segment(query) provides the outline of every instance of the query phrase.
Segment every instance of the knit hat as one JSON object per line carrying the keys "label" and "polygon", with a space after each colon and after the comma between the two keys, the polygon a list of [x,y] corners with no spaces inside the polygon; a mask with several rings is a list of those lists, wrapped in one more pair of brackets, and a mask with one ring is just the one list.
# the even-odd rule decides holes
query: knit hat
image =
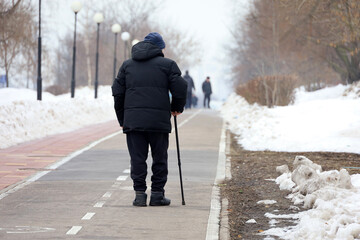
{"label": "knit hat", "polygon": [[165,42],[164,42],[162,37],[159,33],[155,32],[152,32],[148,34],[144,39],[145,42],[149,42],[155,45],[161,49],[164,49],[165,47]]}

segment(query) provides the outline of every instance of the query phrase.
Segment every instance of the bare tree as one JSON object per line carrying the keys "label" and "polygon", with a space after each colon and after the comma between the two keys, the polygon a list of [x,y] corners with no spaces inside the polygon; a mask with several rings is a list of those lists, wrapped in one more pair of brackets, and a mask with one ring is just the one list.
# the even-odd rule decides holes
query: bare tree
{"label": "bare tree", "polygon": [[[172,58],[177,61],[182,66],[188,66],[199,59],[193,56],[196,54],[196,43],[188,36],[172,28],[164,26],[160,26],[151,20],[153,15],[157,13],[157,7],[161,1],[116,0],[103,7],[106,14],[104,22],[100,24],[99,63],[99,84],[112,84],[113,80],[114,35],[111,31],[111,26],[115,23],[120,23],[122,32],[126,31],[129,32],[131,37],[127,44],[122,41],[119,34],[118,38],[117,55],[118,60],[116,68],[118,69],[123,61],[130,56],[131,47],[132,40],[136,39],[141,40],[150,32],[157,31],[162,34],[167,45],[164,56]],[[93,84],[95,73],[96,25],[92,20],[95,10],[90,7],[85,11],[85,15],[80,22],[84,27],[84,31],[77,34],[77,57],[76,86],[84,86]],[[69,88],[70,71],[72,62],[69,56],[71,56],[72,42],[72,35],[68,34],[61,41],[61,47],[57,52],[58,59],[60,62],[55,68],[57,84],[65,88]],[[109,5],[114,6],[109,9]]]}
{"label": "bare tree", "polygon": [[12,1],[12,4],[4,0],[0,0],[0,18],[1,22],[0,27],[0,64],[5,70],[7,82],[7,88],[9,85],[9,72],[14,65],[17,59],[20,61],[22,60],[23,64],[19,64],[18,67],[23,67],[24,63],[31,72],[35,66],[32,53],[30,53],[36,46],[34,34],[36,33],[36,26],[34,23],[34,11],[31,5],[30,1],[20,0],[16,1]]}

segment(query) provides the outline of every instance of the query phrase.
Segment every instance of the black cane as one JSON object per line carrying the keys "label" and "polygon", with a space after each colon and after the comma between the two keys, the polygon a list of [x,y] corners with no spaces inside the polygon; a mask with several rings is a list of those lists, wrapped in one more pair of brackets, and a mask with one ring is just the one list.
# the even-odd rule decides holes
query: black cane
{"label": "black cane", "polygon": [[179,169],[180,181],[181,189],[182,201],[182,205],[185,205],[184,195],[183,186],[182,175],[181,166],[180,153],[179,144],[178,133],[177,122],[177,118],[175,115],[174,118],[175,129],[176,141],[177,149],[178,163]]}

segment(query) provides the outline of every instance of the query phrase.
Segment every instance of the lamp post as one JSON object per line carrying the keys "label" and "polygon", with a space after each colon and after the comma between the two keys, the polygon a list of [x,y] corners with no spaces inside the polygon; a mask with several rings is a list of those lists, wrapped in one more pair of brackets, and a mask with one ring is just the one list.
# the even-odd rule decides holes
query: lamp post
{"label": "lamp post", "polygon": [[97,24],[97,36],[96,53],[96,61],[95,78],[95,100],[97,97],[98,79],[98,68],[99,54],[98,49],[99,51],[99,33],[100,23],[102,23],[104,19],[103,14],[101,13],[96,13],[93,19]]}
{"label": "lamp post", "polygon": [[82,7],[82,6],[81,2],[77,1],[76,1],[72,3],[71,6],[72,9],[75,14],[74,34],[73,53],[73,61],[72,70],[71,89],[71,98],[74,98],[75,94],[75,72],[76,54],[76,34],[77,18],[77,14],[80,10]]}
{"label": "lamp post", "polygon": [[39,0],[39,27],[38,34],[39,32],[38,39],[38,66],[37,86],[37,100],[42,100],[42,85],[41,68],[41,51],[42,53],[41,46],[42,48],[41,39],[41,0]]}
{"label": "lamp post", "polygon": [[125,44],[124,53],[124,62],[127,58],[127,51],[128,45],[127,47],[128,41],[130,38],[130,34],[127,32],[123,32],[121,35],[121,37]]}
{"label": "lamp post", "polygon": [[132,46],[133,46],[140,42],[138,39],[134,39],[132,42]]}
{"label": "lamp post", "polygon": [[118,24],[113,24],[111,29],[112,31],[115,35],[114,53],[114,66],[113,75],[113,79],[115,79],[116,75],[116,64],[117,60],[116,57],[117,41],[117,35],[121,30],[121,26]]}

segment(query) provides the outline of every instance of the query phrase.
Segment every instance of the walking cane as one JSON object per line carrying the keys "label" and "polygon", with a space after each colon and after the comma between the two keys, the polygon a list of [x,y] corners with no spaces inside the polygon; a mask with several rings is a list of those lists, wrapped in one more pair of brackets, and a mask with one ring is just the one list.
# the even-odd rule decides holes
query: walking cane
{"label": "walking cane", "polygon": [[175,115],[174,118],[175,129],[176,141],[177,149],[178,163],[179,169],[180,181],[181,189],[182,201],[182,205],[185,205],[184,194],[183,188],[182,175],[181,166],[180,153],[179,146],[178,133],[177,122],[177,118]]}

